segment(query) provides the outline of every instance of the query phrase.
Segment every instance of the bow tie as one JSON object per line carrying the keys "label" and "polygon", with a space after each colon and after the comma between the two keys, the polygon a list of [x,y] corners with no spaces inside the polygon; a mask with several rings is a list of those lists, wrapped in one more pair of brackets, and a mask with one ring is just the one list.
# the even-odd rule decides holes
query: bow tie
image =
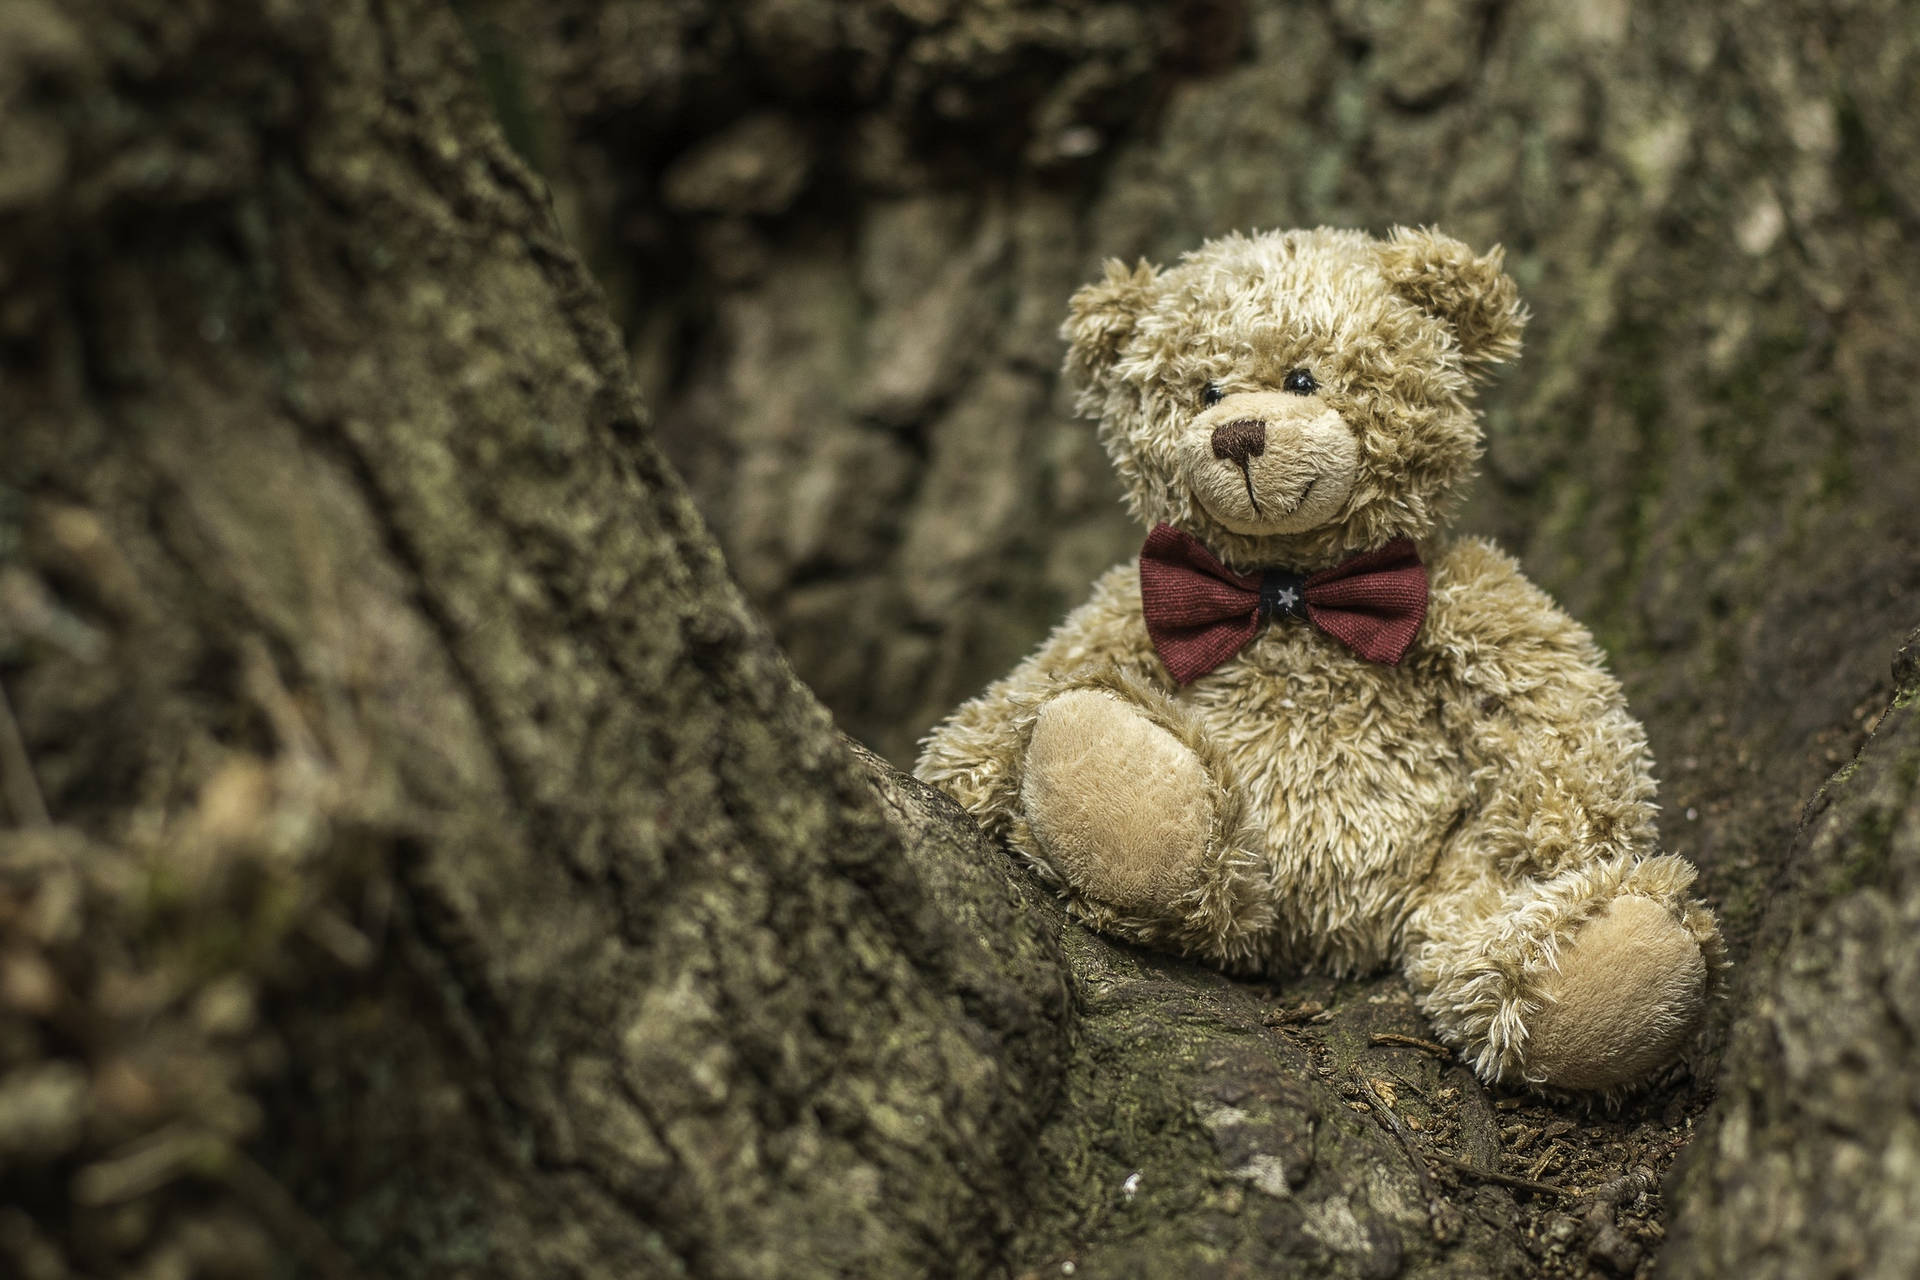
{"label": "bow tie", "polygon": [[1184,686],[1228,660],[1247,645],[1268,617],[1282,613],[1301,618],[1369,661],[1396,665],[1410,647],[1427,611],[1428,576],[1413,543],[1404,537],[1308,576],[1277,569],[1247,576],[1225,568],[1195,537],[1161,523],[1152,530],[1143,548],[1139,565],[1144,620],[1154,647],[1176,682]]}

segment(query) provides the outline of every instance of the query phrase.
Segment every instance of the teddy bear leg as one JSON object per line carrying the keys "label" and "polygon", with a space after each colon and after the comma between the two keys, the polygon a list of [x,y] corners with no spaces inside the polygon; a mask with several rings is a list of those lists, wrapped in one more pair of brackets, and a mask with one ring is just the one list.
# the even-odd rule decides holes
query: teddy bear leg
{"label": "teddy bear leg", "polygon": [[1644,1078],[1674,1058],[1704,1010],[1707,976],[1704,953],[1673,908],[1648,896],[1628,895],[1613,899],[1577,929],[1541,985],[1542,1004],[1528,1026],[1527,1074],[1553,1087],[1600,1091]]}
{"label": "teddy bear leg", "polygon": [[1724,957],[1712,914],[1684,894],[1694,870],[1679,859],[1664,856],[1588,867],[1504,889],[1485,882],[1421,913],[1417,929],[1426,937],[1409,953],[1409,977],[1425,989],[1421,1001],[1446,1039],[1460,1047],[1483,1079],[1563,1090],[1610,1091],[1641,1082],[1673,1060],[1697,1024]]}
{"label": "teddy bear leg", "polygon": [[1020,803],[1026,829],[1050,870],[1065,882],[1080,913],[1098,928],[1234,966],[1250,961],[1254,940],[1269,919],[1270,907],[1258,861],[1237,846],[1239,806],[1168,709],[1152,712],[1112,689],[1087,687],[1065,690],[1045,702],[1033,724],[1022,771]]}

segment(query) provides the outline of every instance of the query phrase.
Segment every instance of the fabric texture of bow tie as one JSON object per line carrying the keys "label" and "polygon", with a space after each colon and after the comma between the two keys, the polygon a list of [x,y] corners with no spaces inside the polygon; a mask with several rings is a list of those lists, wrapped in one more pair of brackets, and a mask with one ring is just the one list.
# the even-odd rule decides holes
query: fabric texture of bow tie
{"label": "fabric texture of bow tie", "polygon": [[1302,618],[1368,661],[1396,665],[1410,647],[1424,619],[1428,600],[1428,574],[1411,539],[1398,539],[1308,576],[1279,569],[1244,575],[1226,568],[1194,537],[1163,523],[1154,527],[1141,551],[1139,566],[1144,620],[1154,647],[1176,682],[1184,686],[1230,659],[1253,639],[1265,619],[1280,613]]}

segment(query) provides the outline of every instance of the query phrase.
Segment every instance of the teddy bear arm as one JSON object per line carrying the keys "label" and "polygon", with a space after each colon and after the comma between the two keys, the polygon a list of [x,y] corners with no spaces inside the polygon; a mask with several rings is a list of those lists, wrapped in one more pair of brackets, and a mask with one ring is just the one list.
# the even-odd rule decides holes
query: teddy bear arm
{"label": "teddy bear arm", "polygon": [[1510,875],[1548,874],[1596,860],[1653,854],[1657,845],[1652,764],[1643,727],[1629,713],[1620,684],[1609,674],[1590,634],[1522,576],[1516,564],[1486,543],[1469,543],[1445,560],[1434,609],[1436,648],[1449,658],[1451,733],[1473,770],[1472,783],[1480,819],[1478,840],[1454,843],[1457,850],[1502,864]]}
{"label": "teddy bear arm", "polygon": [[1236,969],[1254,968],[1273,912],[1262,845],[1232,770],[1190,714],[1176,703],[1140,622],[1136,573],[1130,564],[1113,571],[1033,656],[930,734],[915,773],[947,791],[1065,896],[1074,915],[1104,932]]}
{"label": "teddy bear arm", "polygon": [[1064,892],[1074,915],[1103,932],[1240,971],[1257,969],[1273,918],[1270,871],[1255,821],[1229,766],[1194,719],[1162,691],[1116,671],[1089,674],[1062,688],[1040,706],[1029,735],[1009,843]]}
{"label": "teddy bear arm", "polygon": [[1561,691],[1545,709],[1511,704],[1475,725],[1466,754],[1473,765],[1472,786],[1481,820],[1476,842],[1455,844],[1453,851],[1476,862],[1493,862],[1510,877],[1550,874],[1609,858],[1651,856],[1658,848],[1653,781],[1644,734],[1639,724],[1617,702],[1601,696],[1576,701]]}
{"label": "teddy bear arm", "polygon": [[1034,724],[1045,702],[1067,689],[1101,680],[1128,681],[1147,691],[1157,664],[1139,621],[1137,578],[1133,565],[1120,565],[1099,578],[1088,601],[1070,613],[1032,655],[976,697],[963,704],[925,737],[914,775],[952,796],[994,835],[1005,837],[1018,812],[1023,764]]}
{"label": "teddy bear arm", "polygon": [[1454,732],[1472,766],[1472,813],[1439,857],[1408,927],[1407,972],[1436,1025],[1487,1080],[1575,1090],[1615,1090],[1644,1078],[1671,1060],[1692,1029],[1725,961],[1713,915],[1687,892],[1696,873],[1683,859],[1658,854],[1652,802],[1654,787],[1645,736],[1589,634],[1522,577],[1512,561],[1481,543],[1448,560],[1439,592],[1435,637],[1455,661]]}
{"label": "teddy bear arm", "polygon": [[1241,971],[1257,969],[1273,913],[1269,868],[1251,814],[1227,765],[1188,714],[1160,689],[1116,667],[1021,671],[967,706],[932,735],[915,772],[948,792],[1066,899],[1072,915],[1101,932]]}

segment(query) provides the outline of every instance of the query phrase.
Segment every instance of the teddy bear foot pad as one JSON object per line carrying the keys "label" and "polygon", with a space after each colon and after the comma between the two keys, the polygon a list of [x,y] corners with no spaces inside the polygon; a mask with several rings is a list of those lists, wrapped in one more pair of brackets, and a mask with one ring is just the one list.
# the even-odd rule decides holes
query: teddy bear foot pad
{"label": "teddy bear foot pad", "polygon": [[1669,907],[1646,896],[1625,896],[1615,900],[1584,925],[1558,957],[1558,969],[1544,991],[1548,1001],[1533,1020],[1528,1044],[1529,1076],[1553,1087],[1580,1090],[1606,1089],[1636,1080],[1670,1059],[1695,1026],[1703,1005],[1707,981],[1706,963],[1696,942]]}
{"label": "teddy bear foot pad", "polygon": [[1210,784],[1203,764],[1191,749],[1130,705],[1102,690],[1074,689],[1053,697],[1039,713],[1028,750],[1022,798],[1031,827],[1061,876],[1080,893],[1127,912],[1171,904],[1189,888],[1205,852],[1205,837],[1212,824]]}

